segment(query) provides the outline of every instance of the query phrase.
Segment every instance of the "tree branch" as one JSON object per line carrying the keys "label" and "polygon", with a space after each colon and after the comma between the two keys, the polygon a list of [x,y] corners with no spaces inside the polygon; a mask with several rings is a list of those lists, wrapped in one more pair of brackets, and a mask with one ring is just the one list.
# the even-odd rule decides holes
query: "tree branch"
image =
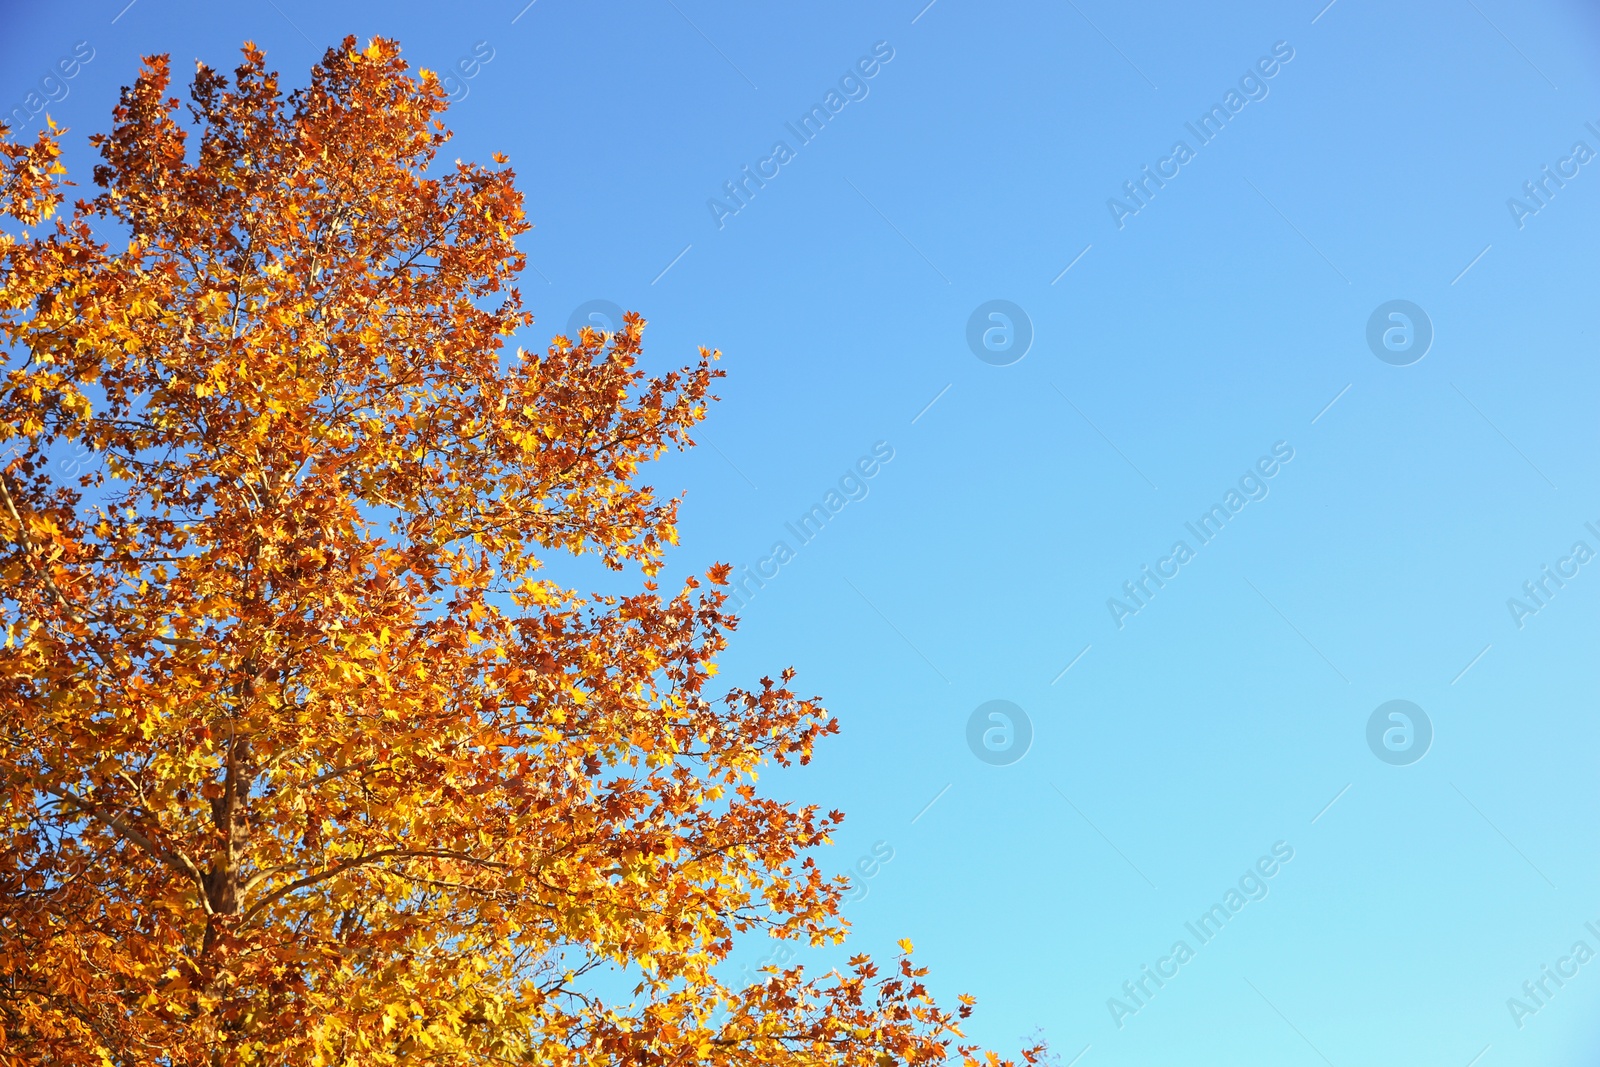
{"label": "tree branch", "polygon": [[37,775],[26,774],[13,777],[13,782],[19,778],[40,791],[50,794],[110,829],[121,837],[140,847],[153,857],[176,872],[193,880],[200,891],[200,898],[209,915],[212,910],[204,889],[204,879],[196,864],[180,851],[164,848],[130,824],[121,815],[108,815],[97,807],[68,790]]}

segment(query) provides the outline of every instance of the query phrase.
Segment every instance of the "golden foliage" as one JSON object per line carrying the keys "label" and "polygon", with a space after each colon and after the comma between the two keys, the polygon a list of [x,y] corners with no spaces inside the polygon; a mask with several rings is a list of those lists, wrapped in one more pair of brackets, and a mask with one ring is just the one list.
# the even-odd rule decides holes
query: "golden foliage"
{"label": "golden foliage", "polygon": [[[17,225],[0,242],[0,328],[9,354],[0,388],[0,731],[0,1061],[9,1064],[839,1064],[935,1064],[962,1047],[955,1013],[937,1007],[906,955],[885,972],[861,956],[844,972],[809,977],[797,967],[739,991],[712,976],[740,931],[834,944],[841,888],[808,858],[842,817],[762,798],[752,785],[758,764],[803,762],[836,722],[780,679],[715,699],[706,693],[726,631],[723,566],[667,597],[648,579],[635,595],[583,597],[541,574],[550,553],[594,554],[608,566],[658,573],[678,507],[637,481],[641,464],[683,446],[706,410],[717,354],[655,379],[637,369],[644,320],[630,313],[620,334],[556,338],[542,355],[504,347],[530,321],[515,287],[526,220],[510,167],[442,162],[444,92],[431,72],[410,73],[393,42],[345,40],[287,97],[253,45],[230,79],[199,66],[187,120],[169,91],[168,60],[151,56],[96,145],[98,194],[65,217],[55,129],[26,146],[0,135],[0,207]],[[90,473],[59,481],[49,459],[67,447],[91,457]],[[615,1002],[590,978],[610,968],[636,987]]]}

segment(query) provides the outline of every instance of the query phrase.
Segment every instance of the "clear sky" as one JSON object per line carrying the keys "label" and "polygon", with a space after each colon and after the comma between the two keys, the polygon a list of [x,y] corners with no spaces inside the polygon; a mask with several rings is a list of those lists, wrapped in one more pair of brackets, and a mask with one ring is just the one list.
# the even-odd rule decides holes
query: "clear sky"
{"label": "clear sky", "polygon": [[[1595,469],[1600,189],[1600,20],[1591,4],[1500,0],[985,4],[964,0],[733,4],[720,0],[388,2],[80,0],[5,6],[0,22],[0,105],[36,126],[35,100],[71,130],[67,162],[88,182],[87,147],[146,52],[231,69],[244,39],[262,44],[290,87],[343,34],[396,36],[416,64],[455,72],[457,154],[508,153],[528,195],[530,348],[600,301],[644,313],[650,368],[686,363],[698,343],[722,348],[728,377],[700,448],[651,472],[660,489],[688,493],[670,581],[724,559],[754,575],[722,677],[741,684],[791,664],[845,726],[812,766],[770,787],[850,814],[827,865],[857,870],[864,897],[847,905],[861,947],[885,954],[910,936],[942,995],[980,998],[972,1036],[1007,1049],[1041,1030],[1061,1065],[1578,1065],[1600,1054],[1600,801],[1596,789],[1600,497]],[[729,967],[759,966],[771,945],[750,942]]]}

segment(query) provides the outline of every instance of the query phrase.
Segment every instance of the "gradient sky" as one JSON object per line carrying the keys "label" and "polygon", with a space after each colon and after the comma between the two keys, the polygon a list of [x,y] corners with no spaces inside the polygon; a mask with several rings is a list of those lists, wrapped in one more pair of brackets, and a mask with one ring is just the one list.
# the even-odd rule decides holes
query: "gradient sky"
{"label": "gradient sky", "polygon": [[[290,87],[342,35],[398,37],[415,64],[457,71],[456,154],[512,157],[534,222],[523,292],[540,323],[522,342],[540,348],[585,303],[604,300],[645,314],[648,367],[664,371],[715,345],[728,373],[701,447],[650,472],[659,489],[688,494],[669,584],[720,559],[772,572],[746,606],[722,676],[741,685],[791,664],[844,723],[810,768],[765,779],[777,793],[849,812],[828,867],[873,871],[847,910],[858,946],[884,955],[910,936],[941,994],[979,997],[972,1037],[1008,1050],[1039,1030],[1060,1065],[1580,1065],[1600,1054],[1600,957],[1578,967],[1574,943],[1600,951],[1596,708],[1600,557],[1580,565],[1574,543],[1600,554],[1595,408],[1600,214],[1600,144],[1600,18],[1590,4],[1469,0],[1201,5],[874,0],[858,4],[726,4],[719,0],[390,2],[100,0],[5,6],[0,22],[0,106],[31,116],[30,91],[70,133],[67,163],[88,184],[87,146],[147,52],[231,69],[244,39],[261,44]],[[1388,763],[1368,744],[1368,719],[1392,699],[1421,708],[1433,737],[1420,761]],[[993,699],[1020,707],[1033,736],[1020,761],[986,762],[969,746],[969,718]],[[1427,351],[1380,359],[1366,339],[1372,314],[1394,299],[1420,307],[1434,335]],[[968,344],[969,318],[994,299],[1019,307],[1033,335],[1030,349],[982,359]],[[1293,853],[1207,944],[1187,929],[1279,843]],[[1123,192],[1182,141],[1193,155],[1140,207]],[[1164,560],[1178,571],[1130,616],[1107,605]],[[1239,509],[1208,544],[1186,529],[1245,478]],[[1194,952],[1152,997],[1122,991],[1166,958],[1180,939]],[[844,479],[837,511],[808,543],[788,529]],[[1208,144],[1188,129],[1233,89],[1245,103]],[[833,90],[843,105],[807,144],[789,129]],[[94,55],[69,81],[40,83],[83,40]],[[748,167],[771,176],[740,206],[723,189]],[[772,946],[752,940],[729,965],[757,967]],[[1545,965],[1578,972],[1530,999]]]}

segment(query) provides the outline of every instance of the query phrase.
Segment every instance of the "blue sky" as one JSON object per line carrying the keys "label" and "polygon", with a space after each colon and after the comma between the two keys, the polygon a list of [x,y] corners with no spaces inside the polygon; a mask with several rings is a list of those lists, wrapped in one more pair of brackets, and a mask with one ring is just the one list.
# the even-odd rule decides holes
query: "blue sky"
{"label": "blue sky", "polygon": [[[1575,942],[1600,953],[1594,707],[1600,568],[1600,505],[1595,468],[1597,231],[1600,203],[1600,15],[1576,2],[1178,4],[905,2],[739,5],[697,0],[416,3],[96,1],[8,8],[0,44],[0,106],[29,113],[32,91],[71,132],[68,164],[88,182],[86,146],[145,52],[231,68],[242,40],[259,42],[290,85],[343,34],[396,36],[417,65],[465,69],[449,119],[462,158],[508,153],[529,200],[525,297],[540,323],[522,343],[538,348],[585,302],[608,301],[646,315],[649,366],[666,370],[715,345],[729,374],[700,448],[652,472],[660,489],[688,494],[670,580],[719,560],[767,570],[723,665],[741,683],[791,664],[845,725],[811,768],[777,777],[772,789],[849,812],[829,866],[882,856],[848,913],[861,946],[884,954],[910,936],[942,992],[980,998],[972,1036],[1008,1049],[1039,1028],[1065,1067],[1125,1064],[1579,1064],[1600,1054],[1600,960],[1579,964]],[[1369,744],[1369,718],[1393,699],[1421,708],[1433,736],[1420,760],[1387,762]],[[968,743],[970,717],[996,699],[1027,716],[1032,745],[1011,763],[980,759]],[[1033,338],[1023,358],[980,358],[967,341],[973,312],[998,299],[1022,309]],[[1422,309],[1433,339],[1420,360],[1368,346],[1368,319],[1396,299]],[[1244,880],[1239,907],[1205,944],[1187,927]],[[804,544],[789,528],[820,503],[828,521]],[[1216,504],[1228,518],[1207,542],[1188,528]],[[1227,122],[1207,143],[1189,128],[1216,106]],[[829,118],[807,142],[792,129],[817,105]],[[72,79],[40,83],[83,40]],[[1126,994],[1146,965],[1176,974]],[[765,173],[735,204],[723,184]],[[752,942],[733,961],[755,966],[770,947]],[[1408,724],[1382,718],[1399,755]]]}

